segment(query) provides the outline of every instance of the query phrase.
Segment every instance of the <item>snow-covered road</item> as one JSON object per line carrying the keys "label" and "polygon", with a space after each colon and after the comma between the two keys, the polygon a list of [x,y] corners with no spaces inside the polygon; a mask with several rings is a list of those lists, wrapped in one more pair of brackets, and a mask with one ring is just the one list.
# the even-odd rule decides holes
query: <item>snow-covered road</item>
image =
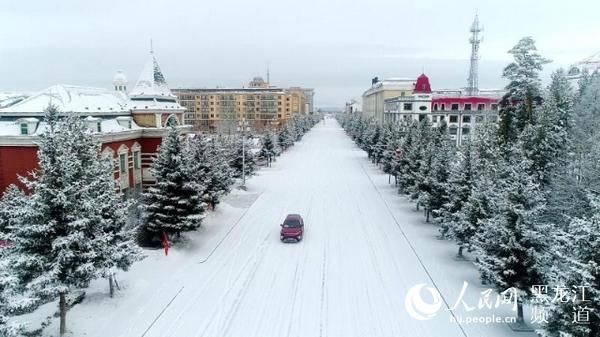
{"label": "snow-covered road", "polygon": [[[149,252],[149,257],[121,276],[121,282],[125,288],[116,299],[106,298],[104,281],[95,283],[96,291],[89,292],[86,301],[69,312],[69,327],[75,336],[147,337],[286,336],[419,336],[452,337],[466,336],[460,325],[452,322],[445,305],[433,319],[422,321],[411,318],[405,309],[404,300],[408,289],[420,283],[440,283],[445,298],[454,300],[462,284],[447,273],[446,264],[462,264],[466,262],[453,262],[451,252],[446,262],[426,264],[436,256],[426,251],[454,252],[453,245],[427,237],[428,243],[442,248],[413,247],[425,234],[412,232],[397,213],[411,210],[395,210],[390,206],[397,197],[387,189],[386,179],[344,133],[335,120],[329,119],[318,125],[271,167],[260,170],[259,174],[248,181],[248,191],[229,196],[230,202],[208,218],[206,227],[185,247],[174,247],[166,258],[160,251]],[[279,225],[287,213],[301,213],[305,220],[305,239],[297,244],[284,244],[279,241]],[[467,336],[513,335],[504,325],[467,330]],[[421,236],[409,245],[405,233]],[[417,223],[419,214],[413,213],[407,219]],[[468,271],[465,277],[473,278],[473,271]],[[47,332],[54,332],[54,324]],[[430,258],[421,258],[420,252]]]}

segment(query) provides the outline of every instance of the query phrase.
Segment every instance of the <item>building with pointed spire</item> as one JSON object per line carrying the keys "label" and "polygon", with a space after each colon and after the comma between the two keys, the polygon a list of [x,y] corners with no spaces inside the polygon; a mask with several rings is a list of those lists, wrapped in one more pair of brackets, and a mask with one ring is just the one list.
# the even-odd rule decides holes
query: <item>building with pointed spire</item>
{"label": "building with pointed spire", "polygon": [[59,84],[45,89],[0,110],[0,193],[11,184],[19,184],[18,175],[24,176],[37,168],[37,145],[41,134],[45,132],[47,126],[44,120],[44,112],[50,103],[55,105],[61,113],[79,115],[102,144],[101,151],[114,159],[114,173],[120,189],[125,195],[138,196],[143,187],[154,184],[149,168],[169,125],[176,125],[183,133],[191,131],[191,127],[183,125],[183,108],[169,89],[164,76],[152,51],[148,60],[139,77],[134,88],[129,92],[127,77],[120,71],[113,77],[112,90]]}
{"label": "building with pointed spire", "polygon": [[184,124],[184,113],[185,109],[178,103],[177,98],[168,87],[167,83],[153,52],[151,51],[147,61],[137,81],[135,86],[129,94],[131,114],[138,125],[145,127],[156,127],[158,128],[173,125],[180,125]]}

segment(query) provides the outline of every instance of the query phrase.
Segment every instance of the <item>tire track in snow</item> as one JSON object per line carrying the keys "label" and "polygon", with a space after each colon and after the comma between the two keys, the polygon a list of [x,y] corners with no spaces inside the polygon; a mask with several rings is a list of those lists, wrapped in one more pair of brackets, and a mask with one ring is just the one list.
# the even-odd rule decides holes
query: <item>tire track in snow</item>
{"label": "tire track in snow", "polygon": [[258,200],[262,195],[262,191],[256,198],[244,211],[234,224],[225,234],[220,240],[217,244],[209,253],[206,257],[198,262],[200,264],[206,263],[215,252],[228,237],[246,215],[248,212],[252,207]]}
{"label": "tire track in snow", "polygon": [[247,277],[242,284],[237,293],[232,304],[226,314],[223,321],[222,336],[226,336],[230,329],[234,318],[238,311],[241,303],[244,297],[248,295],[248,291],[247,290],[254,279],[261,263],[266,255],[268,245],[266,244],[270,235],[271,234],[267,234],[259,249],[259,252],[254,262],[251,266],[251,270]]}
{"label": "tire track in snow", "polygon": [[418,261],[421,267],[426,274],[429,279],[440,295],[445,305],[452,316],[455,323],[456,323],[464,337],[468,337],[468,336],[462,325],[457,318],[454,312],[450,308],[450,306],[444,295],[441,291],[418,253],[408,238],[402,227],[396,218],[389,205],[383,196],[383,195],[366,170],[363,164],[360,163],[361,168],[367,177],[378,194],[381,200],[384,204],[388,212],[396,224],[407,244]]}
{"label": "tire track in snow", "polygon": [[[305,269],[308,258],[308,254],[307,252],[306,245],[302,245],[302,255],[301,259],[299,259],[295,269],[294,276],[294,280],[292,294],[292,298],[293,298],[289,317],[289,321],[287,331],[287,337],[291,336],[292,326],[293,323],[299,323],[294,318],[300,316],[295,313],[299,297],[299,285],[304,274]],[[302,307],[302,298],[300,298],[300,307]]]}
{"label": "tire track in snow", "polygon": [[326,278],[327,272],[326,274],[327,264],[327,246],[329,239],[327,236],[327,241],[325,245],[323,251],[322,270],[321,287],[320,308],[319,337],[323,337],[323,332],[325,317],[325,302],[326,282]]}

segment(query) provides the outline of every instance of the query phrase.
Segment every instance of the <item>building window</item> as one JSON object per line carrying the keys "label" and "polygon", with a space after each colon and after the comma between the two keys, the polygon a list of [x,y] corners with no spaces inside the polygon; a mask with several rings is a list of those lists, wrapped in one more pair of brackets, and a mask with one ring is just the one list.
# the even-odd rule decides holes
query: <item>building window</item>
{"label": "building window", "polygon": [[419,114],[419,121],[425,120],[424,119],[428,116],[425,114]]}
{"label": "building window", "polygon": [[462,118],[462,122],[465,123],[470,123],[471,121],[471,116],[469,115],[464,115]]}
{"label": "building window", "polygon": [[138,151],[134,151],[133,154],[134,165],[134,169],[136,169],[136,170],[140,169],[140,152]]}
{"label": "building window", "polygon": [[456,127],[453,127],[449,128],[449,131],[450,135],[456,135],[457,133],[457,129]]}
{"label": "building window", "polygon": [[462,134],[464,135],[468,135],[470,132],[470,128],[463,128],[462,130]]}
{"label": "building window", "polygon": [[445,120],[445,116],[439,116],[440,118],[439,117],[440,122]]}
{"label": "building window", "polygon": [[452,123],[457,123],[458,121],[458,116],[456,115],[453,115],[449,116],[449,122]]}
{"label": "building window", "polygon": [[441,109],[442,111],[445,110],[445,104],[441,104]]}
{"label": "building window", "polygon": [[21,123],[20,125],[20,129],[21,135],[28,135],[28,124],[26,123]]}
{"label": "building window", "polygon": [[404,103],[403,106],[403,110],[406,111],[412,111],[412,103]]}
{"label": "building window", "polygon": [[475,119],[476,123],[482,123],[484,121],[484,117],[482,116],[476,116]]}
{"label": "building window", "polygon": [[120,171],[122,173],[126,173],[127,171],[127,158],[125,153],[119,155]]}
{"label": "building window", "polygon": [[439,117],[436,116],[432,116],[432,121],[433,123],[437,122],[437,118]]}
{"label": "building window", "polygon": [[485,110],[485,104],[478,104],[478,106],[477,110],[482,111],[480,110]]}
{"label": "building window", "polygon": [[468,103],[467,102],[464,106],[464,110],[470,110],[468,111],[472,110],[472,104]]}
{"label": "building window", "polygon": [[97,132],[102,132],[101,126],[101,122],[97,122],[96,125]]}
{"label": "building window", "polygon": [[494,110],[498,110],[498,104],[491,104],[491,109]]}
{"label": "building window", "polygon": [[451,110],[459,110],[459,105],[458,103],[455,103],[451,104]]}
{"label": "building window", "polygon": [[427,106],[421,106],[420,105],[419,110],[423,111],[427,110]]}
{"label": "building window", "polygon": [[434,104],[433,107],[433,109],[434,111],[438,111],[438,104]]}

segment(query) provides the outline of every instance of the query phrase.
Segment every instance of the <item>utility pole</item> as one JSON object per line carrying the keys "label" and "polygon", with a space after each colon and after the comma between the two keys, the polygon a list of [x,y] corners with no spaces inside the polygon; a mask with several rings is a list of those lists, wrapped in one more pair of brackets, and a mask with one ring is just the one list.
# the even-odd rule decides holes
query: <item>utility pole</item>
{"label": "utility pole", "polygon": [[245,132],[247,128],[247,122],[245,118],[242,118],[239,122],[239,126],[238,130],[241,131],[242,135],[242,183],[241,188],[245,190],[245,179],[246,181],[245,174],[245,166],[246,168],[245,161]]}
{"label": "utility pole", "polygon": [[478,83],[478,71],[479,49],[480,43],[484,40],[480,34],[483,30],[483,26],[481,26],[479,21],[477,13],[470,29],[471,35],[469,41],[472,47],[470,62],[470,68],[468,80],[467,91],[467,95],[475,95],[479,92]]}

